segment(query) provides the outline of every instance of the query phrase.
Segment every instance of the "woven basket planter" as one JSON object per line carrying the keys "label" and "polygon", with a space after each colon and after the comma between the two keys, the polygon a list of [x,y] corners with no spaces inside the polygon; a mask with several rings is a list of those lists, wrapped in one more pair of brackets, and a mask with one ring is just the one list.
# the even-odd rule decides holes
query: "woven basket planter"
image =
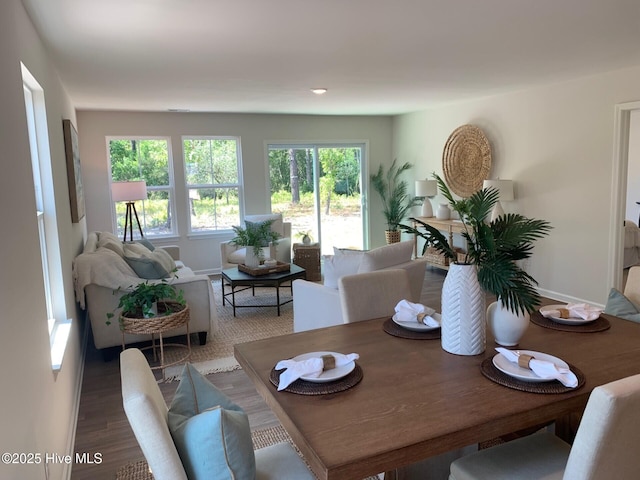
{"label": "woven basket planter", "polygon": [[400,230],[385,230],[385,235],[386,243],[389,244],[396,243],[400,242],[401,238],[401,234]]}
{"label": "woven basket planter", "polygon": [[178,328],[189,322],[189,307],[174,301],[160,301],[158,304],[158,316],[147,318],[141,318],[127,317],[123,315],[120,316],[120,327],[123,332],[131,334],[148,334],[159,333]]}

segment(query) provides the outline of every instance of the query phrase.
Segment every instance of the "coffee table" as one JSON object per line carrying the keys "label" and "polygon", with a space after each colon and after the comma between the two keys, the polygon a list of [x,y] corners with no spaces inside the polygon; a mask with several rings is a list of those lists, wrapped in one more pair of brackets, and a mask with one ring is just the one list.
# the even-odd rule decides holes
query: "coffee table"
{"label": "coffee table", "polygon": [[[258,276],[254,276],[244,272],[240,271],[235,267],[222,270],[222,302],[224,307],[226,302],[233,306],[233,316],[236,317],[236,308],[263,307],[276,307],[278,316],[280,316],[281,306],[293,301],[294,298],[281,302],[280,297],[280,287],[285,283],[300,278],[306,279],[306,273],[305,269],[291,263],[289,271],[279,272]],[[235,297],[235,293],[251,288],[253,296],[255,293],[255,287],[274,287],[276,290],[276,302],[272,304],[248,305],[237,305]],[[230,292],[225,293],[225,283],[232,288]],[[287,287],[292,290],[291,282]],[[237,290],[236,287],[246,287]]]}

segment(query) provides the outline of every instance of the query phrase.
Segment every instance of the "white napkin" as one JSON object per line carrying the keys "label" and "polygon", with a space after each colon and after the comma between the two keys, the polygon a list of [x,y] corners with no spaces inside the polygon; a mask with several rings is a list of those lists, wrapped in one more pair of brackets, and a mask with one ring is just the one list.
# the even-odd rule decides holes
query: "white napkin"
{"label": "white napkin", "polygon": [[[532,359],[529,363],[529,368],[539,377],[545,379],[556,379],[561,382],[564,386],[571,388],[575,388],[578,384],[577,376],[568,368],[560,367],[553,363],[553,362],[535,359]],[[518,364],[519,352],[499,347],[495,349],[500,353],[508,360],[513,363]]]}
{"label": "white napkin", "polygon": [[[580,303],[574,304],[570,303],[565,307],[569,312],[570,317],[577,318],[581,318],[585,320],[594,320],[599,317],[603,310],[585,303]],[[540,313],[545,317],[550,317],[561,318],[560,310],[545,310]]]}
{"label": "white napkin", "polygon": [[[277,370],[286,369],[280,376],[277,390],[280,391],[286,388],[296,380],[303,376],[315,378],[319,377],[323,371],[323,359],[320,357],[315,357],[300,361],[289,359],[279,361],[274,368]],[[335,360],[335,367],[339,367],[347,364],[359,358],[359,354],[353,353],[346,355],[338,353],[331,354]]]}
{"label": "white napkin", "polygon": [[[440,325],[435,319],[431,317],[435,312],[435,310],[429,307],[427,307],[421,304],[411,302],[403,299],[395,307],[395,320],[402,322],[419,322],[431,327],[439,327]],[[418,314],[424,314],[425,316],[420,320],[418,320]]]}

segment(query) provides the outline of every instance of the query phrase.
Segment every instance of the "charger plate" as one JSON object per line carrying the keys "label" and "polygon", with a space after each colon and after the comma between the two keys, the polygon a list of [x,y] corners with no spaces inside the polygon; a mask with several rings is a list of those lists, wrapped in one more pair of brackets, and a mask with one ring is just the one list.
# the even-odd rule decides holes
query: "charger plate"
{"label": "charger plate", "polygon": [[[305,395],[322,395],[340,392],[351,388],[359,383],[363,377],[363,372],[361,367],[356,363],[352,372],[338,380],[326,383],[315,383],[299,379],[290,384],[286,389],[281,391]],[[274,366],[270,373],[269,380],[276,388],[279,384],[280,375],[284,370],[276,370]]]}
{"label": "charger plate", "polygon": [[481,368],[481,372],[485,377],[494,382],[506,387],[530,393],[549,394],[558,394],[570,392],[581,388],[585,382],[585,376],[580,370],[571,364],[568,364],[570,369],[576,376],[578,380],[578,385],[574,388],[565,387],[563,384],[556,380],[548,382],[535,383],[519,380],[498,370],[493,363],[493,356],[482,361]]}
{"label": "charger plate", "polygon": [[530,314],[530,321],[535,324],[542,327],[560,331],[580,333],[593,333],[608,330],[611,326],[610,322],[602,316],[591,322],[585,324],[577,325],[560,324],[543,316],[543,315],[536,311]]}
{"label": "charger plate", "polygon": [[409,330],[400,326],[390,318],[383,323],[383,330],[390,335],[407,339],[426,340],[441,339],[441,328],[436,328],[432,330],[420,331]]}

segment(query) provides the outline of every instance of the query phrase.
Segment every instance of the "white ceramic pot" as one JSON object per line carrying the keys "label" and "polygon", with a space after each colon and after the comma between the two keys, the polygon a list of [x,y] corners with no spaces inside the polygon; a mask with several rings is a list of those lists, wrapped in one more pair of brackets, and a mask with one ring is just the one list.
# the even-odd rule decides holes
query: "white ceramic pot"
{"label": "white ceramic pot", "polygon": [[311,243],[311,239],[308,235],[304,235],[302,239],[303,244],[306,245],[310,245]]}
{"label": "white ceramic pot", "polygon": [[477,279],[477,271],[475,265],[453,263],[450,267],[443,285],[442,300],[441,343],[444,350],[451,353],[461,355],[478,355],[485,351],[486,341],[486,327],[485,316],[486,312],[485,295]]}
{"label": "white ceramic pot", "polygon": [[529,326],[530,315],[527,313],[524,314],[520,313],[516,314],[507,309],[499,298],[499,300],[490,304],[487,310],[487,324],[490,331],[494,337],[496,343],[503,346],[516,346],[519,342]]}
{"label": "white ceramic pot", "polygon": [[451,212],[447,204],[440,204],[436,212],[436,218],[442,220],[447,220],[450,218]]}
{"label": "white ceramic pot", "polygon": [[252,246],[247,246],[246,249],[244,264],[248,267],[255,268],[259,266],[261,260],[260,256],[256,255]]}

